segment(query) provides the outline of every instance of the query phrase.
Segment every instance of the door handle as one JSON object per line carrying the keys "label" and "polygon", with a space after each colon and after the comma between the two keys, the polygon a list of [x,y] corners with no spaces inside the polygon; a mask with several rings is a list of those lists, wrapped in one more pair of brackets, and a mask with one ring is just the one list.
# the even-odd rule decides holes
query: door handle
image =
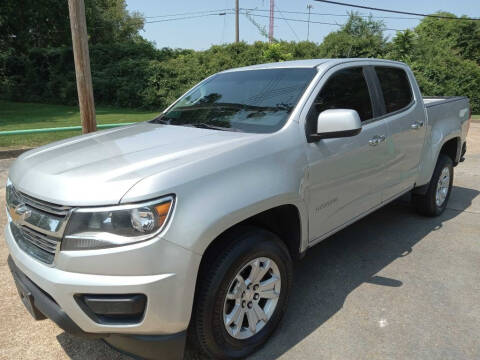
{"label": "door handle", "polygon": [[385,141],[386,139],[385,135],[376,135],[369,140],[369,145],[372,146],[376,146],[380,143]]}
{"label": "door handle", "polygon": [[411,128],[416,130],[420,129],[424,125],[423,121],[417,122],[419,121],[415,121],[411,126]]}

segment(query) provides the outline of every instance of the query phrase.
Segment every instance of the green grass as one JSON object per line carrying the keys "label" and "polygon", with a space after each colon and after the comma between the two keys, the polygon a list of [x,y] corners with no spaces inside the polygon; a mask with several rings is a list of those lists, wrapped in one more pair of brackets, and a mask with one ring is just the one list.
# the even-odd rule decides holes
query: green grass
{"label": "green grass", "polygon": [[480,114],[473,114],[472,116],[472,120],[478,120],[476,121],[480,120]]}
{"label": "green grass", "polygon": [[[73,126],[77,126],[81,125],[80,114],[77,106],[52,105],[48,104],[9,102],[0,100],[0,131],[30,129]],[[25,135],[0,135],[0,148],[16,148],[33,147],[81,134],[81,131],[63,131],[61,132],[44,133]],[[124,109],[111,107],[97,106],[96,113],[97,124],[107,124],[144,121],[153,118],[161,112],[144,111],[132,109]]]}

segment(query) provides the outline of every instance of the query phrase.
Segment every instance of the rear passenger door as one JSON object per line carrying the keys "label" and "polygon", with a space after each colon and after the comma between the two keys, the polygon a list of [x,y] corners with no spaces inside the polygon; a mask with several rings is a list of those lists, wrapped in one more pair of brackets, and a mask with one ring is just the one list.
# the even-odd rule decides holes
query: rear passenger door
{"label": "rear passenger door", "polygon": [[417,101],[419,94],[415,94],[415,89],[412,85],[415,80],[412,74],[402,67],[388,66],[374,66],[373,75],[379,89],[379,98],[384,115],[382,117],[388,129],[388,136],[386,140],[389,159],[383,175],[385,177],[386,185],[382,197],[382,201],[387,201],[399,194],[413,187],[417,177],[420,164],[420,159],[425,137],[425,114],[422,102]]}
{"label": "rear passenger door", "polygon": [[344,66],[336,67],[325,74],[317,87],[312,103],[307,105],[304,111],[308,111],[306,118],[306,135],[315,133],[318,114],[329,109],[352,109],[357,111],[362,121],[362,130],[358,135],[351,137],[324,139],[307,143],[306,153],[309,165],[309,173],[306,192],[309,215],[309,233],[310,241],[318,241],[381,203],[384,180],[382,172],[387,161],[387,151],[385,143],[387,132],[384,122],[376,119],[378,112],[372,99],[374,95],[374,87],[367,75],[366,68],[361,66]]}

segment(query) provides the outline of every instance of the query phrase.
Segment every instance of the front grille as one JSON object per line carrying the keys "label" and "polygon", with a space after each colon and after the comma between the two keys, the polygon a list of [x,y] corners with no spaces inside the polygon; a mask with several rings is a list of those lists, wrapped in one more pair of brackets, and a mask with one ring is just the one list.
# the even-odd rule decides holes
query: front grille
{"label": "front grille", "polygon": [[60,243],[60,240],[48,237],[26,227],[23,226],[19,228],[23,235],[24,239],[30,242],[43,250],[51,253],[55,253],[57,248],[57,244]]}
{"label": "front grille", "polygon": [[48,213],[53,214],[57,216],[66,216],[71,208],[66,206],[58,205],[47,202],[33,198],[23,193],[19,193],[17,192],[27,205]]}
{"label": "front grille", "polygon": [[66,221],[71,208],[66,206],[57,205],[33,198],[27,195],[15,191],[15,195],[19,201],[32,210],[41,215],[37,223],[29,221],[37,218],[32,217],[21,223],[10,222],[10,227],[13,237],[21,249],[34,258],[47,264],[52,264],[63,235],[63,231],[61,232],[48,233],[42,228],[49,228],[44,224],[58,223],[62,223]]}
{"label": "front grille", "polygon": [[60,242],[60,239],[49,238],[24,226],[18,226],[13,223],[10,223],[10,229],[15,240],[21,249],[33,257],[47,264],[52,264],[54,259],[57,246]]}

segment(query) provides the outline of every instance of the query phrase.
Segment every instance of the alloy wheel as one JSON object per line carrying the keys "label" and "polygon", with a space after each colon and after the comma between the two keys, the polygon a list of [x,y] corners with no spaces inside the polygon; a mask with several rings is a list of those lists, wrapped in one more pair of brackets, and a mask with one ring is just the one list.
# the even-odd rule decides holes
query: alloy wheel
{"label": "alloy wheel", "polygon": [[227,292],[224,304],[223,317],[225,328],[230,336],[239,340],[247,339],[255,335],[267,324],[274,312],[278,302],[281,289],[281,277],[279,269],[277,265],[272,259],[265,257],[260,257],[252,260],[242,267],[231,282]]}

